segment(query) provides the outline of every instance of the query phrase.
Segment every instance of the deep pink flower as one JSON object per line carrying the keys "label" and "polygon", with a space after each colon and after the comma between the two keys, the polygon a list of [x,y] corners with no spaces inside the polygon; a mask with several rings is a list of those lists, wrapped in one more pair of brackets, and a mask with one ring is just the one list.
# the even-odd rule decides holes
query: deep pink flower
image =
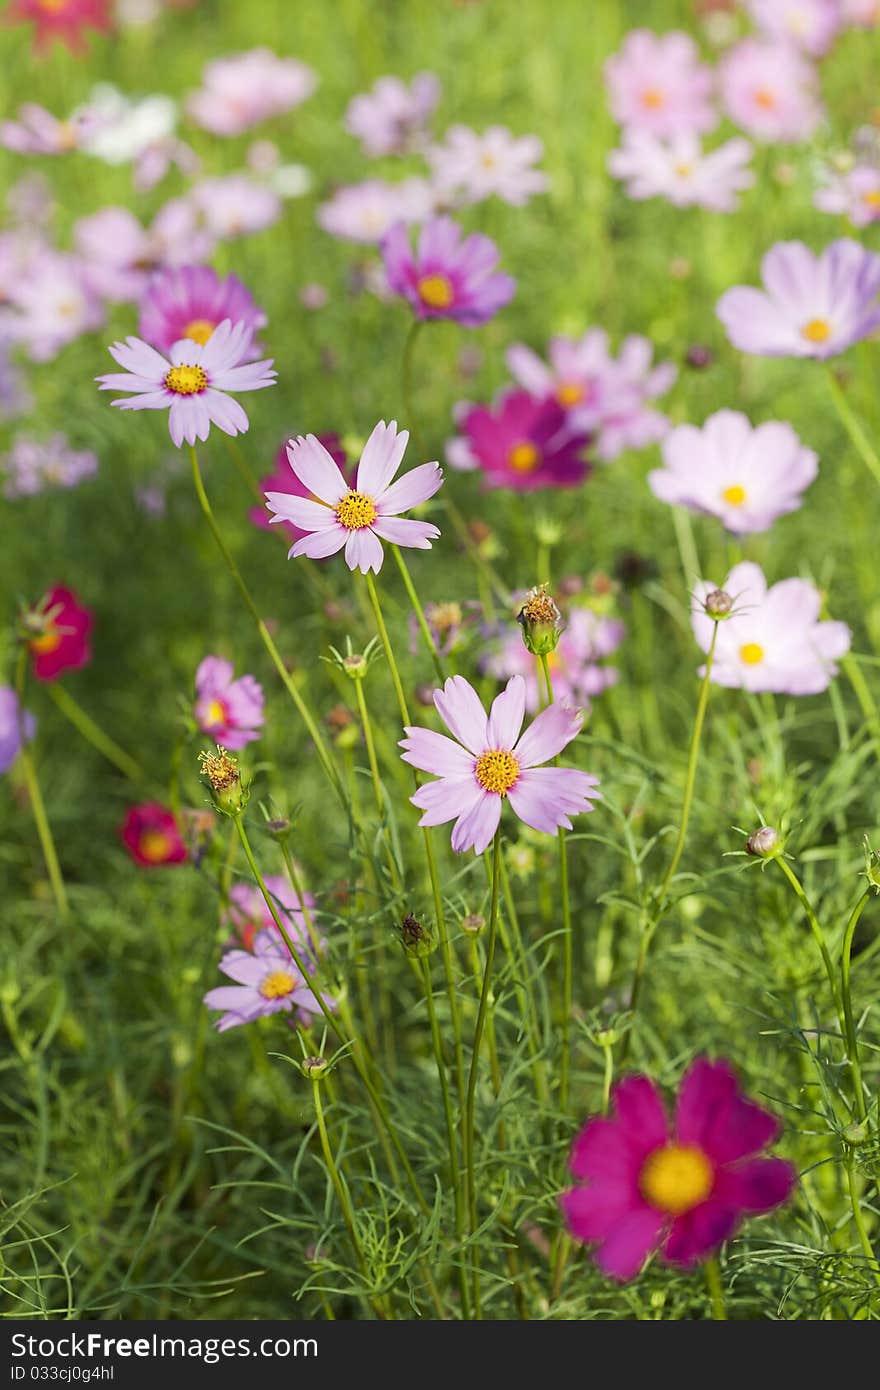
{"label": "deep pink flower", "polygon": [[54,586],[25,617],[27,631],[34,634],[27,639],[35,679],[46,682],[53,681],[66,672],[78,669],[87,664],[92,655],[90,639],[94,616],[91,610],[81,605],[72,590],[62,586]]}
{"label": "deep pink flower", "polygon": [[[245,285],[232,273],[222,278],[210,266],[187,266],[161,271],[149,281],[140,306],[139,336],[161,353],[168,353],[179,339],[190,339],[204,345],[222,320],[229,320],[233,325],[244,323],[255,334],[268,323],[264,311],[256,305]],[[249,356],[258,357],[261,349],[252,341]]]}
{"label": "deep pink flower", "polygon": [[106,33],[111,29],[111,0],[12,0],[5,15],[6,22],[31,22],[35,25],[34,44],[36,51],[44,50],[56,39],[66,45],[73,53],[80,54],[86,49],[84,32],[87,28]]}
{"label": "deep pink flower", "polygon": [[628,33],[621,49],[606,61],[605,80],[609,91],[611,111],[617,121],[630,130],[643,130],[658,136],[705,133],[713,129],[719,120],[712,103],[713,76],[711,69],[700,61],[695,42],[686,34],[677,30],[659,36],[644,28]]}
{"label": "deep pink flower", "polygon": [[174,815],[169,809],[157,802],[145,802],[129,808],[120,830],[122,840],[132,857],[141,867],[152,868],[183,862],[187,859],[187,849],[180,835]]}
{"label": "deep pink flower", "polygon": [[635,1278],[650,1255],[658,1250],[665,1263],[690,1268],[713,1253],[736,1232],[745,1216],[765,1214],[787,1201],[798,1176],[791,1163],[761,1155],[779,1136],[781,1126],[774,1116],[743,1095],[730,1064],[700,1058],[691,1065],[682,1081],[671,1131],[660,1091],[647,1076],[627,1076],[612,1091],[612,1117],[590,1119],[576,1138],[570,1160],[571,1171],[580,1184],[562,1195],[561,1208],[572,1237],[595,1246],[594,1259],[603,1272],[622,1283]]}
{"label": "deep pink flower", "polygon": [[[312,496],[311,492],[292,470],[288,458],[288,449],[285,443],[277,452],[274,462],[274,471],[260,480],[260,488],[265,493],[287,493],[293,496],[307,498]],[[349,485],[353,480],[346,453],[337,434],[332,432],[316,436],[320,444],[325,448],[342,472]],[[265,506],[256,506],[248,512],[250,520],[259,528],[269,530],[274,521]],[[291,521],[285,520],[280,524],[292,539],[300,538],[307,533]]]}
{"label": "deep pink flower", "polygon": [[810,62],[789,45],[747,38],[730,49],[721,60],[719,72],[723,102],[730,118],[748,134],[761,141],[797,142],[807,140],[814,132],[822,117],[823,109],[818,95],[816,74]]}
{"label": "deep pink flower", "polygon": [[195,679],[196,698],[193,713],[200,730],[228,749],[238,750],[260,737],[264,721],[264,697],[262,687],[252,675],[246,674],[234,680],[232,663],[218,656],[208,656],[199,664]]}
{"label": "deep pink flower", "polygon": [[425,132],[425,127],[440,98],[440,82],[431,72],[417,73],[409,85],[394,76],[380,77],[369,92],[357,95],[350,102],[345,115],[345,128],[360,141],[364,152],[369,157],[405,153],[416,145]]}
{"label": "deep pink flower", "polygon": [[551,487],[576,487],[589,475],[590,467],[584,456],[589,437],[569,429],[565,412],[555,399],[537,400],[525,391],[513,390],[504,394],[494,407],[478,405],[463,412],[459,421],[467,448],[477,467],[482,470],[486,487],[528,491]]}
{"label": "deep pink flower", "polygon": [[479,326],[489,321],[513,296],[516,282],[508,275],[495,271],[500,255],[491,238],[475,233],[463,239],[461,229],[451,218],[439,217],[428,221],[421,228],[416,252],[412,252],[407,225],[399,220],[385,235],[381,247],[388,284],[393,291],[407,299],[419,319],[448,318],[468,327]]}
{"label": "deep pink flower", "polygon": [[[271,1014],[296,1010],[297,1018],[307,1024],[321,1012],[315,990],[306,976],[301,974],[276,930],[258,932],[254,939],[252,951],[235,949],[225,953],[220,962],[220,970],[234,981],[236,985],[216,987],[205,995],[204,1002],[209,1008],[221,1010],[222,1014],[216,1025],[221,1032]],[[335,1003],[326,995],[325,1002],[331,1009]]]}
{"label": "deep pink flower", "polygon": [[364,448],[353,488],[347,483],[334,459],[314,435],[298,438],[287,446],[290,466],[309,494],[303,498],[284,491],[265,494],[274,521],[289,521],[307,533],[290,548],[289,557],[325,558],[345,547],[345,560],[351,570],[380,571],[384,556],[380,538],[399,546],[428,549],[440,533],[435,525],[404,517],[400,514],[424,503],[437,492],[442,482],[442,471],[436,462],[421,464],[394,482],[410,436],[407,431],[398,432],[396,421],[377,423]]}
{"label": "deep pink flower", "polygon": [[188,113],[201,127],[216,135],[233,136],[249,130],[266,119],[286,113],[306,100],[317,87],[317,79],[313,71],[297,59],[280,57],[267,48],[258,48],[248,52],[214,60],[204,67],[202,88],[189,96],[187,103]]}
{"label": "deep pink flower", "polygon": [[434,705],[455,740],[423,727],[407,727],[401,744],[403,761],[438,778],[420,787],[410,801],[423,812],[419,825],[434,826],[455,820],[451,838],[452,851],[484,853],[496,833],[505,799],[522,822],[543,833],[552,834],[560,828],[572,829],[569,816],[589,812],[598,796],[596,778],[577,769],[539,766],[556,757],[580,732],[582,715],[556,702],[539,714],[522,734],[527,685],[517,674],[494,700],[488,717],[476,691],[462,676],[451,677],[434,695]]}

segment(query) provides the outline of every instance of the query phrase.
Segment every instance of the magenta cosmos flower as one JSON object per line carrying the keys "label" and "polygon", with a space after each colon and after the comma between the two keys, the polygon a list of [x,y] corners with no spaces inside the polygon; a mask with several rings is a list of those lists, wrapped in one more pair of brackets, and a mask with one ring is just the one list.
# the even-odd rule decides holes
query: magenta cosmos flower
{"label": "magenta cosmos flower", "polygon": [[[243,323],[255,334],[268,323],[264,311],[256,305],[249,291],[233,273],[222,278],[211,267],[189,265],[161,271],[150,280],[140,306],[139,336],[162,353],[168,353],[179,340],[187,338],[204,345],[221,322],[228,319],[233,325]],[[251,341],[250,354],[259,356],[259,348]]]}
{"label": "magenta cosmos flower", "polygon": [[700,61],[695,42],[686,34],[677,30],[659,36],[645,29],[637,29],[628,34],[620,51],[610,57],[605,64],[605,80],[609,93],[611,110],[616,120],[629,129],[646,131],[657,136],[706,133],[717,125],[718,117],[712,102],[713,77],[711,69]]}
{"label": "magenta cosmos flower", "polygon": [[191,94],[187,102],[187,111],[198,125],[216,135],[233,136],[249,130],[266,119],[283,114],[299,105],[311,95],[318,83],[314,72],[299,60],[279,57],[269,49],[258,48],[248,52],[214,60],[204,67],[201,90]]}
{"label": "magenta cosmos flower", "polygon": [[398,432],[396,421],[377,423],[364,448],[353,487],[348,484],[330,453],[313,434],[291,442],[287,449],[290,466],[309,494],[303,498],[284,491],[265,494],[273,522],[288,521],[307,533],[290,548],[289,557],[325,558],[345,547],[345,558],[350,570],[380,571],[384,556],[380,538],[401,547],[428,549],[440,533],[436,526],[399,515],[427,501],[441,486],[443,474],[437,462],[424,463],[394,481],[410,437],[407,431]]}
{"label": "magenta cosmos flower", "polygon": [[752,146],[744,139],[731,139],[712,151],[703,152],[698,137],[688,132],[664,139],[646,131],[628,129],[624,134],[622,146],[608,154],[608,169],[615,177],[625,182],[628,195],[637,201],[662,196],[676,206],[699,206],[720,212],[733,212],[737,209],[738,193],[754,184],[754,176],[748,167],[752,152]]}
{"label": "magenta cosmos flower", "polygon": [[514,390],[504,394],[495,406],[473,406],[462,411],[458,422],[462,428],[468,466],[482,470],[486,487],[530,491],[551,487],[576,487],[589,475],[590,467],[585,458],[588,436],[569,425],[565,412],[555,399],[537,400],[526,391]]}
{"label": "magenta cosmos flower", "polygon": [[357,95],[350,102],[345,115],[345,129],[360,141],[364,153],[369,157],[405,153],[416,146],[424,135],[427,122],[437,105],[440,95],[439,79],[429,71],[416,74],[409,85],[395,76],[380,77],[369,92]]}
{"label": "magenta cosmos flower", "polygon": [[682,1080],[671,1130],[659,1089],[647,1076],[626,1077],[613,1088],[611,1117],[590,1119],[574,1141],[569,1167],[580,1184],[560,1197],[564,1219],[573,1238],[596,1246],[593,1257],[602,1272],[623,1283],[636,1277],[650,1255],[658,1251],[665,1263],[689,1268],[706,1258],[735,1233],[745,1216],[765,1214],[787,1201],[795,1185],[796,1171],[791,1163],[762,1154],[778,1137],[782,1126],[774,1116],[742,1094],[735,1073],[726,1061],[695,1060]]}
{"label": "magenta cosmos flower", "polygon": [[191,445],[208,438],[212,423],[233,437],[249,428],[248,418],[241,406],[227,392],[262,389],[274,384],[276,376],[271,359],[254,362],[242,362],[250,347],[251,331],[245,324],[231,325],[227,319],[217,327],[204,346],[190,339],[178,341],[167,359],[139,338],[131,337],[110,347],[111,356],[125,369],[122,373],[110,373],[97,378],[101,389],[126,390],[135,394],[110,403],[123,409],[168,409],[171,438],[179,448],[184,439]]}
{"label": "magenta cosmos flower", "polygon": [[[311,496],[310,492],[293,471],[288,460],[286,443],[278,451],[275,457],[273,472],[261,479],[260,486],[263,493],[286,493],[293,496],[307,498]],[[348,481],[351,470],[346,452],[336,432],[316,436],[319,442],[328,452]],[[269,515],[265,506],[256,506],[247,513],[252,523],[262,529],[269,530],[274,519]],[[292,522],[286,520],[281,523],[284,530],[295,540],[307,534]]]}
{"label": "magenta cosmos flower", "polygon": [[34,45],[38,52],[48,48],[55,39],[62,42],[75,54],[84,53],[86,46],[84,31],[89,29],[107,33],[111,27],[111,0],[13,0],[6,12],[7,22],[31,22],[35,26]]}
{"label": "magenta cosmos flower", "polygon": [[32,739],[36,729],[36,721],[30,712],[21,709],[14,688],[0,685],[0,774],[7,772],[17,758],[23,743]]}
{"label": "magenta cosmos flower", "polygon": [[748,134],[761,141],[801,142],[811,137],[822,117],[823,109],[817,93],[817,79],[813,65],[790,45],[748,38],[732,47],[721,60],[719,72],[723,103],[730,118]]}
{"label": "magenta cosmos flower", "polygon": [[[625,629],[621,621],[597,614],[587,607],[577,607],[570,610],[556,647],[547,657],[555,700],[588,711],[591,698],[597,696],[618,680],[616,668],[599,664],[621,644]],[[498,649],[492,652],[480,663],[482,671],[501,681],[517,674],[524,679],[526,687],[526,710],[532,714],[541,707],[543,682],[539,678],[539,661],[524,645],[521,633],[507,635]]]}
{"label": "magenta cosmos flower", "polygon": [[198,728],[218,743],[232,750],[238,750],[260,737],[264,722],[264,697],[262,687],[252,675],[247,674],[234,680],[232,663],[218,656],[208,656],[199,664],[195,679],[196,698],[193,711]]}
{"label": "magenta cosmos flower", "polygon": [[880,324],[880,258],[853,240],[845,238],[831,243],[818,257],[799,241],[777,243],[763,258],[761,269],[764,290],[738,286],[727,291],[718,302],[717,312],[734,347],[762,356],[792,356],[825,359],[836,355],[871,334]]}
{"label": "magenta cosmos flower", "polygon": [[[821,621],[822,595],[816,585],[799,578],[785,579],[769,588],[760,566],[746,561],[732,568],[721,588],[733,599],[733,614],[719,624],[711,675],[712,682],[721,686],[759,692],[810,695],[825,691],[838,671],[835,662],[849,651],[851,632],[845,622]],[[694,591],[692,605],[692,627],[699,647],[708,653],[714,624],[705,611],[706,595],[719,586],[702,580]]]}
{"label": "magenta cosmos flower", "polygon": [[688,424],[674,428],[662,443],[664,467],[648,474],[649,487],[664,502],[688,507],[717,517],[728,531],[741,534],[766,531],[778,517],[797,509],[802,503],[804,490],[814,481],[818,471],[817,454],[803,446],[793,428],[785,422],[768,421],[753,428],[746,416],[736,411],[722,410],[709,417],[701,428]]}
{"label": "magenta cosmos flower", "polygon": [[451,218],[437,217],[425,223],[419,235],[417,251],[412,252],[407,225],[401,221],[394,224],[383,239],[381,248],[386,275],[391,290],[407,299],[419,319],[438,318],[454,319],[467,328],[485,324],[512,298],[515,288],[513,277],[495,271],[499,258],[498,248],[491,239],[477,232],[463,239],[461,229]]}
{"label": "magenta cosmos flower", "polygon": [[[309,1024],[321,1010],[314,990],[308,980],[298,969],[277,932],[260,931],[253,940],[253,950],[234,949],[225,953],[220,961],[220,970],[237,983],[212,989],[204,997],[204,1002],[209,1008],[223,1011],[216,1025],[220,1032],[278,1012],[295,1012],[299,1020]],[[324,1001],[333,1008],[333,1002],[328,996]]]}
{"label": "magenta cosmos flower", "polygon": [[539,714],[522,735],[527,684],[516,674],[492,703],[488,717],[476,691],[462,676],[453,676],[433,696],[436,709],[456,741],[424,727],[406,727],[402,760],[439,778],[420,787],[410,801],[423,812],[419,826],[434,826],[455,820],[450,843],[457,854],[472,848],[480,855],[488,848],[498,827],[505,798],[521,821],[542,833],[553,834],[560,828],[571,829],[570,815],[589,812],[598,796],[596,778],[577,769],[539,766],[556,757],[580,732],[582,714],[555,702]]}

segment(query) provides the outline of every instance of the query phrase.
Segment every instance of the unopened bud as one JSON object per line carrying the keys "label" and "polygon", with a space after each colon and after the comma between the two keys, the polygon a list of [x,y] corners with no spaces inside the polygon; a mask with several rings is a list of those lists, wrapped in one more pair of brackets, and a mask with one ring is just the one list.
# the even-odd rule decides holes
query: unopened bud
{"label": "unopened bud", "polygon": [[867,1142],[870,1137],[869,1126],[865,1123],[852,1122],[842,1130],[842,1137],[847,1144],[853,1147],[857,1147]]}
{"label": "unopened bud", "polygon": [[265,828],[268,833],[279,840],[285,840],[292,830],[292,824],[289,818],[285,817],[279,817],[265,822]]}
{"label": "unopened bud", "polygon": [[218,745],[216,753],[204,751],[198,755],[202,777],[207,781],[216,809],[222,813],[234,817],[240,815],[247,803],[249,794],[247,787],[242,784],[237,760],[224,748]]}
{"label": "unopened bud", "polygon": [[780,848],[780,838],[777,830],[771,826],[763,826],[748,837],[745,848],[749,855],[766,859],[776,857]]}
{"label": "unopened bud", "polygon": [[716,621],[722,620],[730,615],[733,607],[733,601],[730,595],[721,589],[714,589],[707,594],[704,600],[704,608],[708,617]]}
{"label": "unopened bud", "polygon": [[304,1077],[310,1080],[319,1080],[326,1074],[329,1068],[329,1064],[325,1058],[317,1056],[303,1058],[300,1064],[300,1068]]}
{"label": "unopened bud", "polygon": [[555,601],[547,591],[547,586],[543,584],[530,589],[517,617],[523,633],[523,638],[526,648],[535,656],[546,656],[556,649],[562,630],[562,623],[560,611]]}
{"label": "unopened bud", "polygon": [[687,365],[694,370],[704,370],[710,367],[714,360],[714,355],[711,349],[701,344],[695,344],[688,349],[685,360]]}
{"label": "unopened bud", "polygon": [[864,844],[865,856],[865,873],[869,884],[874,888],[875,892],[880,893],[880,854],[870,847],[866,839]]}
{"label": "unopened bud", "polygon": [[471,935],[476,935],[484,929],[485,925],[485,919],[481,914],[475,913],[466,915],[462,920],[461,925],[463,931]]}
{"label": "unopened bud", "polygon": [[368,661],[365,655],[359,653],[355,653],[344,657],[341,663],[343,669],[348,676],[354,680],[361,680],[365,677],[368,667]]}

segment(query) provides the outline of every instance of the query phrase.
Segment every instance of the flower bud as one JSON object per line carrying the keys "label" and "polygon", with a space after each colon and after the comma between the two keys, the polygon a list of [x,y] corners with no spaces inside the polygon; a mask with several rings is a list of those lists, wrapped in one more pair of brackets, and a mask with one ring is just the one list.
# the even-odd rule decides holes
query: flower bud
{"label": "flower bud", "polygon": [[745,848],[747,854],[765,859],[777,857],[781,847],[779,832],[773,826],[762,826],[748,837]]}
{"label": "flower bud", "polygon": [[475,913],[471,913],[464,917],[461,922],[461,927],[463,931],[470,935],[476,935],[480,933],[485,926],[485,919],[481,914]]}
{"label": "flower bud", "polygon": [[368,661],[366,656],[361,653],[352,653],[343,658],[341,664],[343,669],[350,679],[355,680],[363,680],[367,672],[368,666]]}
{"label": "flower bud", "polygon": [[419,958],[429,955],[434,948],[434,943],[430,934],[412,913],[407,913],[400,924],[399,934],[401,943],[408,955]]}
{"label": "flower bud", "polygon": [[320,1080],[329,1071],[329,1063],[325,1058],[317,1056],[310,1056],[302,1059],[299,1065],[302,1073],[305,1078],[313,1081]]}
{"label": "flower bud", "polygon": [[727,618],[732,611],[733,603],[731,596],[721,589],[714,589],[705,596],[704,607],[707,616],[717,622]]}
{"label": "flower bud", "polygon": [[237,759],[231,756],[226,749],[218,745],[216,753],[211,753],[204,751],[199,754],[200,770],[209,787],[215,807],[223,814],[234,817],[242,813],[247,803],[249,795],[248,789],[241,780]]}
{"label": "flower bud", "polygon": [[711,349],[701,344],[694,344],[688,350],[685,359],[687,366],[695,370],[704,370],[710,367],[714,360],[714,355]]}
{"label": "flower bud", "polygon": [[525,601],[516,618],[522,628],[525,647],[536,656],[545,656],[554,651],[558,643],[562,630],[562,623],[560,611],[552,596],[547,592],[547,586],[543,584],[529,590]]}
{"label": "flower bud", "polygon": [[858,1147],[868,1141],[870,1137],[869,1126],[865,1123],[852,1122],[845,1127],[842,1132],[842,1138],[849,1145],[853,1147]]}
{"label": "flower bud", "polygon": [[880,893],[880,854],[870,847],[866,839],[864,844],[865,860],[865,874],[868,881],[876,893]]}

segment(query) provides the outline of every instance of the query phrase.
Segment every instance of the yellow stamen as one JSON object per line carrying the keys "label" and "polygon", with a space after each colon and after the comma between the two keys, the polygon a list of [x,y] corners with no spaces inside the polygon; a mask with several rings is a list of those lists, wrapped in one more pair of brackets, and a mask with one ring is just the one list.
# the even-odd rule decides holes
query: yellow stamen
{"label": "yellow stamen", "polygon": [[336,517],[340,524],[348,530],[356,530],[369,527],[379,514],[372,498],[365,494],[352,490],[339,502],[336,508]]}
{"label": "yellow stamen", "polygon": [[764,657],[764,650],[762,646],[756,643],[750,642],[741,646],[740,651],[740,657],[743,662],[748,665],[756,665],[763,661]]}
{"label": "yellow stamen", "polygon": [[721,495],[722,500],[731,505],[736,506],[740,506],[744,504],[747,497],[746,490],[739,484],[734,484],[724,489]]}
{"label": "yellow stamen", "polygon": [[150,863],[159,863],[168,858],[173,847],[171,839],[165,832],[157,830],[147,830],[142,833],[139,842],[139,850],[142,857]]}
{"label": "yellow stamen", "polygon": [[55,630],[51,630],[33,639],[28,643],[32,652],[39,655],[48,654],[55,651],[60,646],[62,639],[62,634]]}
{"label": "yellow stamen", "polygon": [[417,291],[423,303],[432,308],[443,309],[448,308],[454,300],[454,290],[450,281],[446,276],[438,274],[430,274],[420,278],[417,283]]}
{"label": "yellow stamen", "polygon": [[642,1195],[650,1205],[670,1215],[679,1216],[706,1200],[712,1191],[714,1176],[712,1165],[705,1153],[696,1146],[671,1144],[650,1153],[641,1171],[639,1184]]}
{"label": "yellow stamen", "polygon": [[775,94],[767,88],[760,88],[755,91],[754,96],[756,104],[764,110],[769,110],[774,108],[777,103]]}
{"label": "yellow stamen", "polygon": [[683,179],[689,178],[693,172],[693,164],[685,162],[679,162],[674,167],[674,171],[677,176]]}
{"label": "yellow stamen", "polygon": [[649,109],[658,109],[665,105],[666,99],[665,93],[661,89],[654,87],[649,87],[643,92],[641,97],[642,105]]}
{"label": "yellow stamen", "polygon": [[831,326],[827,320],[820,318],[816,318],[811,320],[802,327],[801,332],[802,337],[813,343],[823,343],[829,338],[831,331]]}
{"label": "yellow stamen", "polygon": [[539,466],[541,459],[539,451],[535,445],[527,440],[513,446],[508,454],[508,464],[516,472],[527,473],[533,471]]}
{"label": "yellow stamen", "polygon": [[516,782],[520,772],[519,762],[511,752],[504,750],[491,750],[480,755],[477,759],[474,770],[477,781],[486,790],[504,796]]}
{"label": "yellow stamen", "polygon": [[164,384],[167,389],[178,395],[188,395],[200,393],[207,387],[207,375],[201,367],[190,365],[180,365],[170,368],[164,379]]}
{"label": "yellow stamen", "polygon": [[216,700],[211,701],[206,712],[206,722],[210,725],[219,725],[225,723],[226,719],[226,709],[222,701]]}
{"label": "yellow stamen", "polygon": [[296,979],[289,972],[278,970],[267,975],[259,986],[259,992],[264,998],[271,999],[281,998],[291,994],[296,987]]}
{"label": "yellow stamen", "polygon": [[202,773],[208,780],[214,791],[225,791],[240,781],[240,776],[237,759],[230,755],[224,747],[218,746],[217,753],[201,752],[198,759]]}
{"label": "yellow stamen", "polygon": [[880,190],[872,190],[863,195],[862,200],[865,205],[871,208],[880,210]]}
{"label": "yellow stamen", "polygon": [[556,401],[564,408],[570,408],[579,404],[585,399],[586,391],[582,385],[572,382],[567,382],[559,385],[556,390]]}
{"label": "yellow stamen", "polygon": [[206,344],[212,335],[216,326],[215,322],[205,319],[195,319],[186,325],[181,334],[183,338],[190,339],[202,345]]}

